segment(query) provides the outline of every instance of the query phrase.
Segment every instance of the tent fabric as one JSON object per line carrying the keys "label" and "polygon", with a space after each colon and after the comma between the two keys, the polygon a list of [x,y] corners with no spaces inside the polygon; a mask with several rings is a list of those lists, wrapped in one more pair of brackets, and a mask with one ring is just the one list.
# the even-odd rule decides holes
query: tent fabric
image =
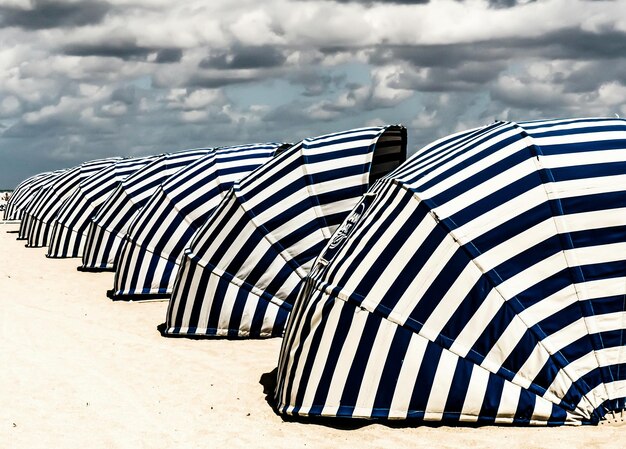
{"label": "tent fabric", "polygon": [[23,209],[33,197],[35,192],[40,188],[42,184],[51,179],[61,171],[57,172],[43,172],[30,177],[21,182],[13,191],[4,211],[4,220],[21,220],[23,211]]}
{"label": "tent fabric", "polygon": [[[11,193],[9,200],[6,204],[6,206],[3,211],[3,220],[18,220],[19,215],[15,209],[14,205],[15,197],[26,196],[29,190],[31,185],[38,179],[39,179],[51,173],[49,172],[45,172],[43,173],[39,173],[25,179],[17,185]],[[11,210],[11,214],[9,213]]]}
{"label": "tent fabric", "polygon": [[89,161],[67,170],[54,179],[51,183],[40,189],[24,212],[24,217],[21,224],[25,229],[27,234],[27,247],[42,247],[48,245],[52,230],[53,220],[66,199],[69,198],[80,182],[102,169],[122,159],[118,157],[107,158]]}
{"label": "tent fabric", "polygon": [[333,232],[367,189],[372,180],[397,167],[406,157],[406,130],[401,125],[358,129],[304,140],[274,158],[242,180],[236,183],[217,209],[195,235],[185,255],[175,283],[166,318],[166,335],[253,337],[282,336],[285,323],[301,284],[315,258]]}
{"label": "tent fabric", "polygon": [[130,158],[121,160],[104,168],[81,182],[59,211],[53,223],[53,229],[48,250],[47,257],[54,258],[81,257],[83,252],[85,240],[90,221],[95,215],[100,207],[122,181],[154,160],[156,156]]}
{"label": "tent fabric", "polygon": [[203,224],[227,193],[233,183],[252,171],[274,156],[277,150],[287,144],[269,143],[219,148],[179,171],[160,185],[133,221],[124,241],[120,254],[120,259],[116,272],[112,297],[125,297],[141,295],[165,295],[170,293],[183,253],[195,231]]}
{"label": "tent fabric", "polygon": [[16,212],[15,212],[21,222],[19,227],[17,240],[27,240],[28,232],[28,227],[25,222],[25,211],[39,192],[42,189],[46,187],[51,183],[59,176],[68,170],[66,169],[50,173],[34,181],[27,191],[20,191],[19,197],[16,195],[15,201],[12,206]]}
{"label": "tent fabric", "polygon": [[279,412],[292,415],[460,422],[532,424],[536,425],[597,423],[607,411],[624,409],[626,392],[626,120],[591,118],[518,123],[501,122],[445,138],[420,150],[399,169],[378,181],[356,206],[320,254],[295,305],[281,349],[275,398]]}
{"label": "tent fabric", "polygon": [[121,183],[101,206],[96,215],[92,218],[90,223],[82,259],[82,264],[78,269],[86,271],[114,270],[116,266],[119,255],[120,246],[134,217],[147,202],[159,185],[176,172],[213,151],[209,149],[194,149],[161,155],[152,162],[130,176]]}

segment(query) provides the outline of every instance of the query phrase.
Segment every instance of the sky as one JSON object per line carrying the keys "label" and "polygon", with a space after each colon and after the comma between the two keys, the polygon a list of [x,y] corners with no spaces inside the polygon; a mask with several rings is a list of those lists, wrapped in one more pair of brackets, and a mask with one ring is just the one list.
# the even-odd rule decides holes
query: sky
{"label": "sky", "polygon": [[111,156],[138,156],[194,148],[258,142],[291,142],[332,132],[372,125],[402,123],[408,128],[409,152],[450,133],[503,120],[626,115],[626,1],[561,0],[527,1],[503,0],[323,0],[0,0],[0,188],[11,188],[26,177],[43,171],[73,166],[87,160]]}

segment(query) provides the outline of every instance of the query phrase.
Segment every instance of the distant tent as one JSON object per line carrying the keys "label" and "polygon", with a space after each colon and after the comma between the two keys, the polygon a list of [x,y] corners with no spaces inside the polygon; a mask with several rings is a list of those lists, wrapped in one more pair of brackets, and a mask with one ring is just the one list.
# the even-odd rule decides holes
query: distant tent
{"label": "distant tent", "polygon": [[50,182],[57,176],[63,172],[63,170],[57,170],[59,171],[41,173],[28,178],[19,184],[12,193],[5,212],[4,217],[5,220],[21,220],[22,218],[24,208],[30,203],[38,190],[44,185]]}
{"label": "distant tent", "polygon": [[122,159],[106,167],[87,178],[83,180],[73,192],[71,197],[64,203],[53,223],[53,229],[47,256],[52,258],[81,257],[83,252],[85,240],[90,223],[100,207],[122,181],[154,160],[157,156]]}
{"label": "distant tent", "polygon": [[19,215],[15,211],[10,214],[9,209],[14,210],[15,197],[19,198],[21,196],[27,195],[31,185],[37,180],[50,174],[52,172],[44,172],[32,176],[21,181],[15,188],[11,193],[11,195],[4,209],[3,220],[17,220]]}
{"label": "distant tent", "polygon": [[626,393],[626,121],[615,119],[583,119],[517,123],[503,122],[448,137],[422,149],[397,170],[375,184],[347,218],[320,255],[294,308],[284,340],[278,371],[276,399],[279,412],[303,416],[413,419],[429,421],[530,424],[534,425],[596,423],[609,411],[624,410]]}
{"label": "distant tent", "polygon": [[358,129],[305,140],[280,154],[242,180],[237,182],[204,226],[194,236],[177,277],[167,315],[166,334],[177,335],[270,337],[281,335],[292,304],[316,256],[342,221],[374,180],[398,166],[406,158],[406,131],[401,125]]}
{"label": "distant tent", "polygon": [[24,216],[20,228],[20,235],[22,227],[26,230],[27,247],[40,247],[48,245],[52,229],[52,222],[63,203],[72,193],[81,181],[107,166],[112,164],[121,158],[114,157],[89,161],[67,170],[55,178],[52,182],[41,188],[24,211]]}
{"label": "distant tent", "polygon": [[133,219],[137,213],[147,202],[158,187],[162,183],[179,170],[213,151],[209,149],[195,149],[161,155],[152,162],[133,174],[122,182],[102,205],[95,217],[91,220],[82,259],[82,265],[78,270],[89,271],[113,270],[116,266],[121,242],[126,234]]}
{"label": "distant tent", "polygon": [[124,241],[115,278],[115,284],[111,296],[120,297],[140,295],[169,295],[172,287],[183,253],[195,231],[202,225],[228,192],[232,184],[274,156],[275,152],[285,144],[269,143],[220,148],[175,173],[160,185],[133,221]]}

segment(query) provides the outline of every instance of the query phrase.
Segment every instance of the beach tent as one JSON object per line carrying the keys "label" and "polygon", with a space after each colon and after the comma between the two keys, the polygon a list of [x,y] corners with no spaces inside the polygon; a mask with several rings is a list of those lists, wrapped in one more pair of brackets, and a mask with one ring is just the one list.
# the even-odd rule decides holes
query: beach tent
{"label": "beach tent", "polygon": [[289,144],[268,143],[219,148],[174,174],[161,184],[135,218],[124,240],[114,282],[114,289],[109,296],[116,297],[127,297],[139,295],[166,295],[170,294],[182,255],[193,234],[206,220],[210,214],[225,196],[233,183],[258,167],[271,158],[282,147],[289,148]]}
{"label": "beach tent", "polygon": [[[26,196],[31,186],[36,180],[46,176],[51,172],[45,172],[37,174],[25,179],[19,183],[11,193],[9,200],[8,200],[4,209],[3,220],[18,220],[19,215],[14,206],[15,197]],[[9,213],[9,208],[11,208],[12,213]]]}
{"label": "beach tent", "polygon": [[291,415],[357,418],[412,419],[430,421],[543,425],[596,423],[608,412],[624,409],[626,393],[626,120],[591,118],[518,123],[502,122],[445,138],[420,150],[400,168],[375,184],[358,204],[321,253],[295,305],[285,335],[279,363],[276,396],[278,411]]}
{"label": "beach tent", "polygon": [[337,227],[375,179],[397,167],[406,158],[406,131],[401,125],[358,129],[304,140],[269,161],[234,186],[206,223],[197,231],[184,258],[175,283],[167,314],[165,332],[169,335],[260,337],[280,336],[291,307],[314,259]]}
{"label": "beach tent", "polygon": [[26,231],[27,247],[40,247],[48,245],[52,229],[53,220],[66,199],[71,195],[80,182],[105,167],[114,163],[121,158],[113,157],[85,162],[65,171],[39,190],[30,203],[24,210],[24,216],[20,228],[24,227]]}
{"label": "beach tent", "polygon": [[160,155],[156,159],[121,182],[109,197],[101,206],[97,213],[91,220],[85,244],[80,271],[112,271],[116,267],[121,242],[126,234],[133,219],[137,213],[146,203],[161,183],[179,170],[213,151],[212,149],[194,149]]}
{"label": "beach tent", "polygon": [[22,218],[24,208],[28,205],[38,190],[47,183],[63,172],[62,170],[51,172],[46,172],[35,175],[21,182],[12,193],[6,207],[4,218],[6,220],[21,220]]}
{"label": "beach tent", "polygon": [[157,156],[122,159],[108,166],[82,181],[65,202],[54,220],[52,234],[48,250],[47,257],[54,258],[77,257],[82,256],[86,236],[90,221],[95,215],[100,207],[123,180],[156,159]]}
{"label": "beach tent", "polygon": [[38,195],[39,191],[45,188],[59,176],[70,169],[64,169],[53,172],[34,181],[30,189],[19,196],[19,199],[16,199],[14,207],[21,221],[18,232],[18,236],[17,240],[27,240],[28,228],[25,223],[25,212],[29,205],[33,202],[34,198]]}

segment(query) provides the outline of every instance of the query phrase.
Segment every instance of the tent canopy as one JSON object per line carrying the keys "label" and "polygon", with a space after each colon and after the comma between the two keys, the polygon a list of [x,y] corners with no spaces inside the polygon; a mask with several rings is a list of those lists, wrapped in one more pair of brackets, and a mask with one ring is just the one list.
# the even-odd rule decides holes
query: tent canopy
{"label": "tent canopy", "polygon": [[18,233],[18,240],[27,240],[28,232],[28,227],[26,222],[28,218],[26,212],[28,207],[38,195],[39,191],[45,188],[68,169],[64,169],[50,173],[34,181],[30,189],[20,192],[19,196],[16,197],[14,205],[12,206],[21,221]]}
{"label": "tent canopy", "polygon": [[291,145],[276,143],[263,143],[219,148],[174,174],[160,185],[133,221],[123,244],[112,293],[114,297],[132,297],[140,295],[169,295],[184,251],[194,233],[204,222],[226,195],[233,183],[246,175],[273,157],[279,149]]}
{"label": "tent canopy", "polygon": [[65,202],[54,220],[52,235],[47,257],[57,258],[82,256],[85,239],[90,222],[97,212],[99,208],[121,182],[128,177],[154,160],[156,156],[123,159],[102,169],[91,176],[83,180],[73,192],[70,198]]}
{"label": "tent canopy", "polygon": [[19,184],[12,193],[4,213],[4,220],[21,220],[23,210],[32,199],[35,193],[42,185],[49,181],[55,176],[61,173],[62,171],[56,172],[46,172],[37,174],[26,179]]}
{"label": "tent canopy", "polygon": [[44,187],[40,189],[25,210],[25,215],[21,225],[27,229],[27,247],[40,247],[48,245],[52,229],[53,221],[58,211],[62,206],[65,200],[69,198],[80,182],[103,168],[112,164],[122,158],[113,157],[85,162],[62,173]]}
{"label": "tent canopy", "polygon": [[294,308],[281,353],[276,398],[280,412],[296,415],[373,418],[412,418],[431,421],[532,424],[595,423],[609,410],[624,409],[626,394],[626,310],[626,121],[618,119],[590,119],[514,123],[501,122],[445,138],[420,150],[400,168],[375,184],[343,223],[319,257]]}
{"label": "tent canopy", "polygon": [[160,155],[156,159],[121,182],[102,205],[95,216],[91,219],[82,260],[82,266],[78,269],[89,271],[114,270],[119,256],[120,245],[129,228],[131,222],[137,213],[147,202],[159,185],[179,170],[199,159],[212,151],[211,149],[194,149]]}
{"label": "tent canopy", "polygon": [[315,257],[354,205],[367,189],[371,181],[398,166],[406,158],[406,131],[401,125],[358,129],[304,140],[274,158],[242,180],[237,182],[206,223],[197,231],[184,258],[175,283],[167,315],[166,333],[170,335],[265,337],[282,335],[286,319],[301,285]]}

